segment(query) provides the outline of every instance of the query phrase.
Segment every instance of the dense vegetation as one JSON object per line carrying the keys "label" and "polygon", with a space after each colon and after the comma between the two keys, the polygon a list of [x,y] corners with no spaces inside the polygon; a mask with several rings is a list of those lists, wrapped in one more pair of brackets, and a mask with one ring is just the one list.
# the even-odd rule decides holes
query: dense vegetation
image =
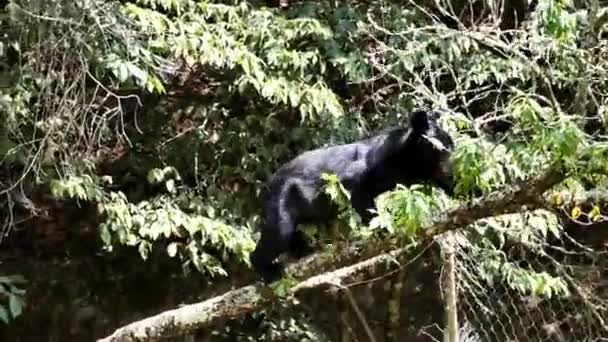
{"label": "dense vegetation", "polygon": [[[458,139],[454,158],[458,197],[454,200],[426,187],[400,187],[378,198],[378,216],[368,228],[345,216],[353,239],[396,243],[417,239],[439,214],[471,200],[474,188],[489,199],[548,172],[559,175],[547,190],[546,205],[531,205],[535,210],[494,208],[484,219],[463,227],[460,243],[479,260],[476,271],[485,283],[503,282],[523,295],[567,296],[573,287],[550,267],[535,272],[510,261],[510,245],[526,245],[532,253],[544,253],[554,240],[565,238],[568,217],[580,226],[595,227],[604,221],[605,208],[599,194],[580,205],[569,205],[573,198],[589,199],[589,191],[602,191],[608,184],[608,124],[608,47],[606,36],[608,9],[595,1],[539,0],[533,8],[517,0],[504,5],[519,15],[514,17],[494,0],[433,2],[364,1],[286,2],[281,7],[255,1],[136,0],[11,0],[0,12],[0,212],[2,243],[21,238],[22,231],[40,229],[39,217],[55,215],[50,202],[74,207],[97,228],[91,238],[100,239],[107,255],[124,245],[137,250],[143,259],[160,249],[188,274],[196,271],[214,282],[237,276],[249,268],[248,259],[258,235],[259,197],[269,176],[281,164],[305,149],[362,138],[385,127],[403,122],[412,108],[423,107],[447,110],[441,123]],[[0,273],[0,319],[8,324],[20,314],[28,299],[22,275]],[[584,247],[595,255],[607,247],[602,242]],[[341,195],[335,182],[327,189],[339,200]],[[597,266],[605,278],[606,266]]]}

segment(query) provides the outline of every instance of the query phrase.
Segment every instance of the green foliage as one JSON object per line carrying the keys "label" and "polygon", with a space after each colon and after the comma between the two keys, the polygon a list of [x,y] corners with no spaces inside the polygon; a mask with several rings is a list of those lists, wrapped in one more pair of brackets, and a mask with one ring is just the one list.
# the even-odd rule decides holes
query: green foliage
{"label": "green foliage", "polygon": [[254,341],[265,340],[288,341],[311,341],[327,342],[332,341],[326,336],[306,317],[302,314],[288,315],[284,315],[274,320],[268,320],[264,322],[260,330],[262,332],[257,336],[247,336],[239,341]]}
{"label": "green foliage", "polygon": [[360,228],[361,224],[361,218],[357,212],[351,207],[350,202],[351,196],[349,192],[341,183],[337,175],[324,173],[321,177],[324,182],[325,180],[325,185],[323,189],[324,193],[329,196],[331,202],[338,206],[338,214],[337,219],[340,221],[345,222],[350,231],[356,234],[362,232]]}
{"label": "green foliage", "polygon": [[503,215],[481,220],[472,226],[475,232],[484,236],[489,241],[494,241],[499,248],[503,247],[506,241],[515,241],[526,245],[530,245],[535,247],[543,245],[547,238],[559,238],[562,233],[562,229],[555,214],[544,210],[537,210],[530,212],[526,212],[519,214],[515,214]]}
{"label": "green foliage", "polygon": [[[362,137],[382,126],[401,123],[407,110],[420,105],[450,109],[440,121],[458,140],[453,160],[459,198],[450,201],[440,191],[423,186],[399,187],[377,198],[377,214],[368,230],[360,228],[360,220],[348,204],[349,196],[335,175],[325,175],[325,191],[340,209],[339,220],[355,232],[353,238],[365,237],[374,229],[415,238],[420,229],[448,208],[470,198],[476,188],[485,194],[509,188],[512,184],[538,174],[552,163],[561,163],[578,187],[562,183],[565,192],[580,192],[590,185],[608,186],[606,179],[590,177],[590,172],[608,172],[608,150],[605,138],[608,97],[606,90],[608,48],[597,39],[602,31],[593,26],[601,11],[582,13],[564,0],[543,0],[528,22],[505,42],[504,33],[484,24],[464,31],[451,29],[427,16],[421,8],[395,3],[296,3],[283,13],[242,1],[141,0],[129,1],[78,0],[73,2],[51,1],[40,4],[23,0],[13,0],[0,17],[6,33],[0,40],[0,79],[9,83],[0,88],[0,164],[19,171],[0,180],[1,191],[9,187],[8,178],[32,184],[47,182],[54,196],[96,202],[104,218],[99,235],[108,249],[121,244],[137,248],[145,259],[154,248],[161,248],[185,266],[212,275],[225,274],[223,263],[233,258],[245,264],[254,243],[263,184],[279,164],[301,151],[327,143],[339,143]],[[546,239],[560,235],[561,227],[555,216],[538,213],[490,218],[474,224],[477,235],[466,236],[489,265],[483,266],[489,281],[504,281],[523,291],[555,294],[561,284],[549,276],[513,267],[500,251],[507,240],[542,247]],[[486,125],[501,120],[511,123],[507,134],[494,134]],[[130,190],[147,181],[144,188],[156,191],[135,197]],[[128,101],[144,101],[142,112],[126,109]],[[601,220],[601,210],[593,208],[588,216]],[[150,92],[159,103],[145,102]],[[124,180],[134,174],[136,186]]]}
{"label": "green foliage", "polygon": [[503,282],[513,289],[518,291],[523,295],[531,295],[548,298],[555,296],[566,297],[570,295],[570,291],[568,285],[562,278],[553,276],[544,271],[538,272],[520,267],[513,263],[507,261],[506,255],[501,251],[489,248],[486,248],[478,255],[480,262],[478,269],[480,277],[488,282],[489,286],[493,286],[497,282]]}
{"label": "green foliage", "polygon": [[[275,104],[298,108],[303,118],[313,118],[324,115],[343,116],[343,109],[336,96],[324,83],[322,78],[308,76],[324,72],[326,63],[319,50],[302,43],[308,40],[319,41],[330,38],[331,32],[317,20],[304,18],[285,19],[267,10],[253,10],[245,1],[233,6],[205,2],[201,2],[194,6],[190,6],[174,18],[169,18],[163,14],[129,3],[124,6],[125,13],[135,21],[142,31],[150,33],[150,49],[165,57],[182,58],[190,65],[198,64],[220,69],[230,69],[240,72],[235,81],[235,89],[245,94],[251,87],[263,98]],[[130,74],[145,83],[145,74],[125,63],[117,64],[106,60],[105,65],[115,71],[114,75],[123,83]],[[171,19],[179,19],[175,24],[171,24]]]}
{"label": "green foliage", "polygon": [[509,261],[509,251],[512,246],[521,246],[527,249],[531,258],[535,255],[546,257],[545,244],[548,239],[558,239],[564,234],[555,213],[544,210],[536,210],[528,212],[498,216],[477,221],[472,227],[474,229],[466,233],[458,241],[467,248],[471,258],[480,262],[474,266],[474,271],[492,287],[498,282],[503,283],[512,289],[518,291],[524,295],[533,295],[550,298],[555,295],[560,296],[569,296],[570,290],[564,279],[559,276],[551,275],[544,271],[538,272],[531,268],[521,267],[515,262]]}
{"label": "green foliage", "polygon": [[251,227],[232,227],[216,216],[215,208],[204,204],[191,193],[175,187],[175,179],[180,177],[174,168],[168,167],[163,169],[151,169],[148,176],[150,183],[163,183],[169,194],[175,194],[179,197],[160,196],[148,201],[143,201],[136,204],[130,203],[122,192],[106,192],[89,176],[78,177],[74,176],[60,180],[53,180],[50,184],[52,194],[59,198],[71,198],[86,201],[94,201],[99,203],[99,210],[105,219],[100,227],[101,238],[106,248],[111,251],[115,243],[137,247],[143,259],[146,259],[156,241],[180,239],[169,243],[166,248],[170,257],[179,256],[186,271],[192,266],[199,271],[211,275],[226,275],[221,262],[228,261],[229,256],[240,260],[249,261],[248,255],[253,250],[254,244],[249,233]]}
{"label": "green foliage", "polygon": [[0,321],[1,321],[7,324],[12,320],[21,315],[25,306],[25,295],[26,291],[21,287],[27,282],[22,276],[16,275],[12,275],[10,276],[0,276]]}
{"label": "green foliage", "polygon": [[102,240],[108,249],[112,249],[112,243],[124,244],[137,247],[142,257],[146,259],[155,241],[179,239],[166,245],[167,253],[170,257],[179,256],[186,272],[191,265],[198,271],[211,275],[225,275],[222,263],[228,261],[228,257],[234,257],[238,260],[248,261],[249,253],[254,249],[254,243],[249,234],[250,227],[234,227],[217,218],[213,207],[204,204],[188,193],[180,194],[177,199],[165,196],[161,196],[149,201],[142,201],[136,205],[129,203],[123,194],[111,192],[109,197],[101,206],[102,213],[106,215],[106,219],[100,228]]}
{"label": "green foliage", "polygon": [[440,211],[446,207],[448,202],[444,195],[438,190],[427,186],[415,185],[408,187],[398,185],[396,189],[379,196],[376,202],[378,215],[370,222],[370,227],[374,229],[381,228],[386,230],[391,233],[400,233],[413,238],[419,233],[419,229],[425,225],[430,223],[432,219],[439,215]]}
{"label": "green foliage", "polygon": [[270,312],[258,313],[254,313],[254,319],[258,319],[258,315],[262,315],[266,318],[261,321],[254,331],[243,331],[239,329],[235,329],[228,325],[223,325],[222,328],[212,332],[212,334],[240,342],[264,341],[305,342],[327,342],[334,341],[326,336],[310,318],[306,312],[293,310],[293,305],[285,304],[281,303],[279,308]]}
{"label": "green foliage", "polygon": [[288,277],[283,277],[271,285],[274,294],[285,299],[286,298],[291,300],[292,298],[290,296],[292,293],[291,289],[298,283],[296,280]]}
{"label": "green foliage", "polygon": [[[455,191],[458,194],[471,194],[475,189],[479,189],[486,193],[504,186],[506,179],[505,171],[503,166],[511,165],[512,158],[505,146],[495,145],[483,140],[477,139],[468,139],[461,141],[453,159],[454,165],[454,175],[457,184]],[[514,172],[519,171],[515,168]]]}
{"label": "green foliage", "polygon": [[548,34],[558,39],[566,40],[574,37],[574,31],[576,27],[576,23],[575,14],[568,12],[568,7],[571,7],[571,2],[567,0],[558,0],[554,1],[550,1],[539,1],[538,8],[544,17],[544,28]]}
{"label": "green foliage", "polygon": [[49,184],[51,192],[56,198],[74,198],[85,201],[98,201],[102,199],[104,194],[102,189],[93,179],[90,175],[86,174],[80,176],[71,176],[64,179],[57,179],[51,180]]}

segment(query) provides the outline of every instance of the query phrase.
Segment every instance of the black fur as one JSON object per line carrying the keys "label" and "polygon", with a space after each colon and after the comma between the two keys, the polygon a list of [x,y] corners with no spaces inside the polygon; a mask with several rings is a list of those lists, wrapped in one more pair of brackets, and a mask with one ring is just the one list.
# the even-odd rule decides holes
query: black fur
{"label": "black fur", "polygon": [[[449,134],[439,127],[436,121],[438,114],[416,111],[411,116],[408,125],[391,129],[381,134],[353,143],[327,147],[305,152],[281,167],[272,177],[263,208],[263,226],[260,239],[251,257],[252,265],[267,283],[277,280],[282,274],[282,266],[273,260],[284,252],[295,258],[301,258],[311,253],[312,249],[303,233],[296,229],[298,224],[303,223],[330,220],[335,213],[326,196],[320,195],[323,181],[320,177],[324,172],[337,174],[341,182],[351,194],[351,205],[361,216],[364,223],[368,224],[372,216],[368,210],[374,208],[374,200],[377,195],[392,189],[399,183],[407,185],[429,181],[442,189],[451,196],[453,192],[452,178],[449,158],[454,146],[453,141]],[[444,150],[432,143],[428,138],[434,138],[443,144]]]}

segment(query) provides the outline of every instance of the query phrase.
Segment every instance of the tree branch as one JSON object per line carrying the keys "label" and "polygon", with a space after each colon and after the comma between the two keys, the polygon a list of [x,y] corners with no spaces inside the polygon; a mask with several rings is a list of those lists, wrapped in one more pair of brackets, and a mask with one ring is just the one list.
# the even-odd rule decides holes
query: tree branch
{"label": "tree branch", "polygon": [[[185,333],[190,331],[215,325],[220,322],[241,317],[264,307],[277,299],[268,287],[258,284],[243,287],[199,303],[188,305],[156,315],[120,328],[111,335],[99,340],[103,342],[116,341],[146,341]],[[409,247],[404,247],[404,240],[385,238],[372,243],[368,241],[332,252],[322,252],[287,267],[287,273],[298,279],[306,279],[291,289],[295,295],[307,289],[320,288],[327,286],[334,287],[363,274],[365,270],[384,264],[397,262],[409,253]],[[437,235],[466,226],[480,219],[503,214],[546,207],[547,201],[542,194],[563,180],[566,176],[554,168],[550,168],[539,176],[517,185],[511,190],[491,194],[451,210],[436,219],[433,224],[422,229],[422,240],[429,240]],[[313,272],[319,273],[337,267],[342,267],[325,274],[313,276]]]}
{"label": "tree branch", "polygon": [[[260,284],[255,284],[236,289],[219,296],[195,304],[187,305],[132,323],[118,329],[111,335],[98,340],[98,342],[123,341],[146,341],[157,340],[163,337],[175,336],[187,333],[196,329],[214,326],[221,322],[239,318],[256,311],[270,304],[277,298],[269,288]],[[404,258],[410,255],[412,245],[365,260],[354,265],[312,277],[301,282],[292,288],[292,293],[299,295],[310,289],[333,288],[342,289],[341,284],[360,280],[368,269],[384,264],[396,266],[400,266]]]}

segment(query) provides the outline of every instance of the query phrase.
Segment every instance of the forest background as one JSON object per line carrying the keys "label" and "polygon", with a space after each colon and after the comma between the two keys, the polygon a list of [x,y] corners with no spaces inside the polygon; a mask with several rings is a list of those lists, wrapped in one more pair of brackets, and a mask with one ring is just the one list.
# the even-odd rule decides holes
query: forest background
{"label": "forest background", "polygon": [[[361,227],[347,209],[338,226],[345,228],[313,258],[294,267],[276,295],[265,293],[260,286],[213,311],[213,315],[147,333],[209,340],[326,341],[425,341],[440,338],[453,299],[463,341],[596,340],[608,337],[607,224],[608,145],[606,139],[608,112],[608,5],[595,0],[372,1],[312,1],[72,0],[11,0],[0,5],[0,339],[4,341],[81,341],[103,338],[126,324],[190,303],[201,302],[255,282],[247,259],[258,238],[260,195],[270,175],[282,163],[309,148],[352,141],[405,121],[411,109],[421,107],[445,110],[440,123],[456,138],[455,169],[458,197],[453,199],[427,187],[399,187],[378,198],[378,214],[371,227]],[[327,191],[339,202],[345,200],[338,184],[330,181]],[[454,279],[455,297],[447,296],[446,279]],[[483,190],[473,199],[473,189]]]}

